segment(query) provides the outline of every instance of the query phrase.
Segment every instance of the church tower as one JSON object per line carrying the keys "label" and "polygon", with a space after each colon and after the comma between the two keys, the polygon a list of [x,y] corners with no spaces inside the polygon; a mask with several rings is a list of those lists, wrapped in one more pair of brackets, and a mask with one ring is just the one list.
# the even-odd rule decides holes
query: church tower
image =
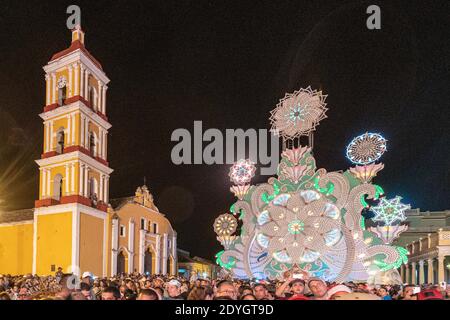
{"label": "church tower", "polygon": [[54,55],[44,68],[46,85],[46,101],[44,109],[40,116],[43,120],[44,132],[42,159],[36,160],[40,171],[39,199],[35,201],[33,240],[33,274],[52,274],[59,266],[66,272],[80,273],[88,270],[98,276],[107,274],[107,233],[108,223],[107,212],[109,200],[109,177],[113,171],[109,166],[107,158],[107,145],[108,131],[111,127],[107,117],[106,101],[107,85],[110,81],[105,74],[100,63],[89,53],[85,46],[85,34],[78,25],[72,32],[72,41],[70,47]]}

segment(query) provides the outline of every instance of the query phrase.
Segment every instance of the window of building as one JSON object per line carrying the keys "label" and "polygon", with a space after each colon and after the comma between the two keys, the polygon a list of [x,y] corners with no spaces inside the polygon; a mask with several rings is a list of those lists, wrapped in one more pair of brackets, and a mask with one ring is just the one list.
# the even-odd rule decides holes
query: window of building
{"label": "window of building", "polygon": [[65,136],[64,129],[62,126],[57,132],[57,138],[56,136],[57,142],[56,152],[59,154],[62,154],[64,150],[64,144]]}
{"label": "window of building", "polygon": [[157,223],[153,223],[153,228],[152,232],[156,234],[158,233],[158,227]]}
{"label": "window of building", "polygon": [[119,233],[121,237],[125,237],[126,235],[126,229],[124,225],[120,225],[120,229]]}
{"label": "window of building", "polygon": [[62,189],[63,179],[61,174],[57,174],[54,179],[53,181],[54,183],[54,190],[53,197],[54,199],[59,201],[62,195]]}
{"label": "window of building", "polygon": [[146,220],[145,218],[141,218],[141,224],[140,229],[142,230],[146,230]]}
{"label": "window of building", "polygon": [[89,88],[89,96],[88,98],[91,106],[93,110],[97,110],[97,92],[95,88],[91,86]]}
{"label": "window of building", "polygon": [[96,141],[95,136],[93,132],[90,132],[89,137],[89,149],[91,156],[95,157],[96,155]]}
{"label": "window of building", "polygon": [[171,241],[172,240],[168,239],[168,248],[171,249]]}

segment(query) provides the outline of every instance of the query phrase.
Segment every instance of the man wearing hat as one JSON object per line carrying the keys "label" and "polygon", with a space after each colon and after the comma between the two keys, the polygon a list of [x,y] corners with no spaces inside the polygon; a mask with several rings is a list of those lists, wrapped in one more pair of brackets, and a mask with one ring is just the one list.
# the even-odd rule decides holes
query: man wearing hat
{"label": "man wearing hat", "polygon": [[182,300],[181,293],[181,284],[178,280],[174,279],[171,279],[167,284],[166,288],[168,296],[163,298],[165,299],[163,300]]}

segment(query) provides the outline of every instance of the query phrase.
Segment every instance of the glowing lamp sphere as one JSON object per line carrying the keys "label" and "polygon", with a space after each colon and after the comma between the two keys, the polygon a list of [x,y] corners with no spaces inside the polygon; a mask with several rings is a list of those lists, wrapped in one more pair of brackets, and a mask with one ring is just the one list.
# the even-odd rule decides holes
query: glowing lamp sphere
{"label": "glowing lamp sphere", "polygon": [[376,161],[380,159],[383,154],[386,150],[386,142],[388,141],[379,134],[373,133],[366,133],[353,139],[347,147],[346,154],[349,160],[356,164],[363,165],[367,165]]}
{"label": "glowing lamp sphere", "polygon": [[249,183],[254,176],[255,174],[256,168],[253,162],[249,160],[246,160],[242,159],[238,161],[231,167],[229,174],[230,179],[234,184],[239,185],[244,185]]}

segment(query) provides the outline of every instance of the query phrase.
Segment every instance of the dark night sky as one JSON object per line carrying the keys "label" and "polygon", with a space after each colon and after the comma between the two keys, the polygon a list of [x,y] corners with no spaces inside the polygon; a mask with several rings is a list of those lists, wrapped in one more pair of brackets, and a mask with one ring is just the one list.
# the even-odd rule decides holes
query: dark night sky
{"label": "dark night sky", "polygon": [[[87,49],[100,61],[110,79],[107,110],[112,126],[109,141],[109,160],[114,172],[111,179],[111,197],[130,196],[145,177],[158,206],[172,222],[179,235],[179,247],[209,259],[219,250],[212,227],[215,216],[226,211],[235,199],[229,191],[228,165],[174,166],[170,159],[172,130],[185,127],[192,132],[194,120],[202,120],[204,129],[211,128],[269,128],[268,114],[284,94],[309,85],[323,89],[328,96],[328,119],[322,121],[315,136],[315,155],[319,166],[331,171],[345,169],[350,165],[344,154],[345,147],[352,137],[368,131],[381,132],[388,140],[388,151],[383,158],[385,168],[376,179],[390,197],[401,195],[407,203],[425,210],[450,209],[449,117],[450,83],[450,4],[448,0],[418,1],[256,1],[246,4],[236,1],[178,1],[2,1],[0,19],[0,193],[3,209],[31,207],[37,196],[38,170],[33,160],[39,157],[42,147],[42,122],[38,115],[42,110],[45,99],[43,67],[53,54],[69,46],[70,34],[66,27],[66,7],[71,4],[80,4]],[[365,8],[374,2],[382,7],[382,30],[367,31]]]}

